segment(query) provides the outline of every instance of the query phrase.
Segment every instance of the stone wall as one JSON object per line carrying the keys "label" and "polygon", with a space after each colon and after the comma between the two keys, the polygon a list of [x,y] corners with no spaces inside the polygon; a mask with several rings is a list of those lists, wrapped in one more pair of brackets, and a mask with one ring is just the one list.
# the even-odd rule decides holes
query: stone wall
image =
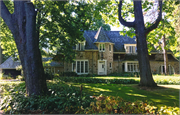
{"label": "stone wall", "polygon": [[[88,60],[89,64],[89,74],[97,74],[98,72],[98,53],[100,52],[96,51],[77,51],[77,54],[75,59],[78,60]],[[65,62],[64,69],[65,72],[72,71],[72,63],[66,63]]]}
{"label": "stone wall", "polygon": [[[150,61],[151,70],[153,74],[161,74],[160,71],[160,66],[165,64],[164,63],[163,61]],[[169,65],[172,66],[174,69],[175,74],[179,74],[179,65],[178,61],[176,62],[171,62],[173,61],[169,62],[168,66]]]}

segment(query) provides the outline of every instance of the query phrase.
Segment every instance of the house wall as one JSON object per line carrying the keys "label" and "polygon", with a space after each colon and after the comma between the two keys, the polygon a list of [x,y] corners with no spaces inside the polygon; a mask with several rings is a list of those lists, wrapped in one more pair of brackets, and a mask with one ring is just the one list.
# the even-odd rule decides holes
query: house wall
{"label": "house wall", "polygon": [[[78,60],[86,60],[84,59],[88,60],[89,64],[89,74],[97,74],[98,72],[98,61],[99,55],[98,57],[99,54],[98,53],[100,52],[96,51],[77,51],[77,54],[75,59]],[[64,71],[67,72],[71,72],[72,70],[72,63],[65,63],[64,67]]]}
{"label": "house wall", "polygon": [[[164,63],[163,61],[150,61],[150,65],[152,73],[153,74],[161,74],[160,71],[160,66],[165,64]],[[172,62],[168,62],[169,64],[167,65],[171,65],[174,69],[175,74],[179,74],[179,63],[174,61]]]}
{"label": "house wall", "polygon": [[123,63],[119,61],[114,61],[113,64],[113,73],[122,73],[123,71],[122,72],[122,67]]}

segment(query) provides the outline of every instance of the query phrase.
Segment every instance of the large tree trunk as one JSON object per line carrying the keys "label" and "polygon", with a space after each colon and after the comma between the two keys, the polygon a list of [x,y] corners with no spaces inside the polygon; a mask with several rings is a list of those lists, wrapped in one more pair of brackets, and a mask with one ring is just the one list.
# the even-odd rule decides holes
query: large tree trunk
{"label": "large tree trunk", "polygon": [[23,69],[24,74],[25,78],[26,87],[26,91],[29,96],[35,95],[39,95],[47,93],[47,90],[46,79],[44,75],[44,71],[42,63],[42,60],[39,48],[39,40],[36,35],[36,14],[35,9],[32,3],[28,1],[15,1],[14,4],[14,13],[10,14],[5,5],[1,0],[1,6],[2,4],[1,11],[1,15],[7,25],[11,31],[15,40],[19,54],[19,55]]}
{"label": "large tree trunk", "polygon": [[140,73],[140,84],[138,85],[143,86],[154,87],[158,85],[154,82],[152,75],[150,66],[148,53],[146,37],[148,33],[157,27],[159,23],[162,18],[162,1],[159,1],[159,6],[160,11],[156,20],[150,27],[146,28],[145,28],[143,16],[142,10],[142,6],[141,1],[136,1],[134,0],[134,8],[135,20],[132,22],[125,22],[127,21],[123,19],[121,13],[122,4],[122,0],[120,0],[119,6],[118,11],[119,9],[119,20],[121,24],[128,27],[132,27],[136,30],[137,44],[138,57]]}
{"label": "large tree trunk", "polygon": [[165,36],[164,34],[162,40],[163,38],[163,46],[162,46],[164,58],[164,65],[165,75],[168,75],[169,74],[168,67],[168,61],[167,50],[165,49],[166,45],[166,43],[165,38],[166,40]]}
{"label": "large tree trunk", "polygon": [[157,86],[157,85],[154,81],[152,77],[152,76],[149,60],[148,50],[147,48],[146,35],[144,27],[145,27],[144,24],[143,14],[142,12],[141,1],[138,1],[134,2],[135,20],[136,18],[135,26],[137,41],[137,45],[138,57],[140,73],[140,84],[138,85],[143,86],[149,86],[154,87],[152,86]]}

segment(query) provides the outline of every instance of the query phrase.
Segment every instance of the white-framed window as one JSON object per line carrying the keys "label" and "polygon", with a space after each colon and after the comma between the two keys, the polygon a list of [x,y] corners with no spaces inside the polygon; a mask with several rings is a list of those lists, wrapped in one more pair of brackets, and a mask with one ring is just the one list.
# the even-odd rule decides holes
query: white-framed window
{"label": "white-framed window", "polygon": [[125,65],[125,72],[139,72],[139,66],[138,62],[126,62]]}
{"label": "white-framed window", "polygon": [[111,45],[109,45],[109,50],[111,53]]}
{"label": "white-framed window", "polygon": [[[170,65],[168,65],[168,68],[169,74],[174,74],[174,68]],[[164,65],[161,65],[160,68],[160,73],[163,74],[165,73],[165,69]]]}
{"label": "white-framed window", "polygon": [[99,51],[103,51],[104,53],[105,49],[105,44],[101,44],[103,43],[99,44]]}
{"label": "white-framed window", "polygon": [[88,74],[89,70],[88,72],[89,68],[89,64],[88,60],[77,60],[73,63],[72,64],[72,71],[77,73],[78,74]]}
{"label": "white-framed window", "polygon": [[85,41],[81,42],[79,42],[76,46],[76,50],[81,51],[85,49]]}
{"label": "white-framed window", "polygon": [[137,49],[136,44],[125,44],[125,49],[126,53],[137,53]]}

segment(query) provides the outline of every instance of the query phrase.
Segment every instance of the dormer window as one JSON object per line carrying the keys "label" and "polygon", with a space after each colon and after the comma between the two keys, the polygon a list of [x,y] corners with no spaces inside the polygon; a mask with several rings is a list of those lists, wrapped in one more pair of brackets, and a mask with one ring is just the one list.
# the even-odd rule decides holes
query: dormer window
{"label": "dormer window", "polygon": [[99,51],[103,51],[104,53],[105,49],[105,44],[99,44]]}
{"label": "dormer window", "polygon": [[137,53],[137,52],[136,49],[137,51],[136,45],[137,44],[125,44],[125,49],[126,53]]}
{"label": "dormer window", "polygon": [[81,51],[83,51],[85,48],[85,41],[83,42],[79,42],[76,46],[76,50]]}

